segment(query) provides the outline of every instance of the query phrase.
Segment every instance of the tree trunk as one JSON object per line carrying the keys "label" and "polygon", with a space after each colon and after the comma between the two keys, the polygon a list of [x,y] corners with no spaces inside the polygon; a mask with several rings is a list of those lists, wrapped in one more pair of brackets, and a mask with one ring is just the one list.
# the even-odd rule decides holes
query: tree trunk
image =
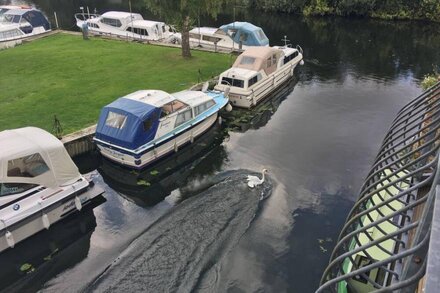
{"label": "tree trunk", "polygon": [[189,15],[185,16],[183,21],[182,32],[181,31],[182,37],[182,56],[185,58],[190,58],[191,56],[190,46],[189,37],[190,19]]}

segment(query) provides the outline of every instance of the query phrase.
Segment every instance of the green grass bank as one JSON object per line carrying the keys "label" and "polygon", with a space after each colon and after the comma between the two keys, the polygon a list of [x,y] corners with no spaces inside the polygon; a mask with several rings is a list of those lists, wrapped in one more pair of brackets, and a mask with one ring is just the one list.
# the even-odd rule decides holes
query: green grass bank
{"label": "green grass bank", "polygon": [[206,80],[228,68],[233,60],[231,55],[194,51],[192,59],[182,59],[180,49],[140,44],[136,43],[95,38],[85,41],[80,36],[57,34],[10,49],[0,51],[0,130],[29,126],[35,126],[51,131],[53,127],[53,116],[57,115],[66,134],[96,123],[101,108],[119,97],[140,89],[159,89],[171,92],[186,89],[197,82],[199,77]]}

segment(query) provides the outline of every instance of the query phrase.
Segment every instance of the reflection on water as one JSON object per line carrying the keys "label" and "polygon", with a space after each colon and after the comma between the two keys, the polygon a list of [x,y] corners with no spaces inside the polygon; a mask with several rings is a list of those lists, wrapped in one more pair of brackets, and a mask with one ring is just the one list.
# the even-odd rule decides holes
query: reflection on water
{"label": "reflection on water", "polygon": [[216,125],[203,135],[194,141],[194,143],[183,148],[179,152],[152,166],[141,171],[129,170],[104,159],[98,169],[104,180],[112,189],[116,191],[129,200],[141,206],[153,206],[171,194],[173,190],[184,187],[187,183],[187,177],[197,175],[194,168],[209,157],[210,161],[209,170],[204,169],[203,172],[198,172],[200,176],[212,173],[219,169],[226,155],[224,149],[221,145],[226,135],[225,131]]}
{"label": "reflection on water", "polygon": [[225,118],[228,129],[237,132],[241,132],[243,133],[250,129],[254,129],[255,130],[265,126],[281,104],[293,90],[297,82],[297,78],[292,78],[271,94],[259,104],[250,110],[246,109],[234,108],[234,110],[221,116]]}
{"label": "reflection on water", "polygon": [[25,241],[21,242],[12,249],[6,251],[0,255],[0,290],[3,292],[29,292],[36,291],[55,275],[77,264],[87,257],[89,251],[91,236],[96,227],[96,219],[93,212],[93,208],[105,202],[104,198],[99,197],[79,213],[73,214],[64,220],[53,225],[50,229],[39,233]]}
{"label": "reflection on water", "polygon": [[[77,291],[86,288],[138,237],[150,244],[157,240],[164,248],[134,242],[129,251],[153,261],[152,266],[168,271],[181,250],[185,260],[190,250],[183,249],[181,243],[188,243],[202,251],[212,251],[200,244],[215,244],[204,239],[196,243],[192,239],[199,239],[197,232],[208,230],[203,220],[209,211],[219,214],[224,200],[230,205],[220,223],[238,224],[223,235],[235,235],[234,241],[225,244],[229,251],[220,250],[221,259],[199,257],[189,261],[194,278],[180,272],[191,288],[224,291],[311,292],[316,288],[343,220],[354,201],[360,185],[395,114],[407,101],[421,92],[418,83],[423,75],[432,71],[432,65],[440,64],[440,27],[435,24],[416,22],[391,22],[370,20],[334,18],[307,18],[291,15],[263,13],[238,9],[236,19],[249,21],[262,27],[273,44],[280,44],[284,35],[304,48],[306,65],[296,68],[297,84],[285,95],[281,93],[251,114],[224,120],[223,130],[204,145],[194,145],[195,150],[189,150],[143,173],[131,174],[103,163],[99,169],[104,179],[96,179],[106,190],[106,202],[95,209],[96,226],[90,238],[87,257],[71,251],[64,256],[76,259],[76,265],[53,273],[39,281],[23,275],[34,288],[43,288],[53,291]],[[272,194],[257,211],[255,197],[242,195],[245,200],[238,201],[225,192],[226,199],[218,196],[197,197],[195,192],[219,172],[234,169],[260,170],[264,165],[278,184]],[[82,6],[97,7],[99,12],[110,10],[128,10],[126,1],[76,1],[34,0],[35,4],[50,16],[56,10],[64,28],[73,27],[73,14]],[[201,18],[202,25],[217,25],[233,21],[232,15],[224,13],[216,20]],[[143,9],[143,1],[132,0],[133,8],[148,18],[158,19]],[[140,258],[135,265],[127,268],[133,269],[135,279],[143,275],[135,270],[149,263]],[[95,161],[86,159],[80,163],[85,170],[93,169]],[[161,278],[150,283],[160,289],[167,281]],[[201,283],[194,286],[196,274],[207,276]],[[7,260],[7,267],[16,267],[20,261]],[[234,218],[250,224],[245,230]],[[166,264],[166,249],[170,249],[170,265]],[[63,262],[53,259],[49,267],[55,267]],[[214,259],[216,265],[210,266],[205,263],[207,259]],[[206,234],[213,237],[219,233],[213,231]],[[117,263],[111,272],[119,272]],[[185,229],[177,230],[182,221]],[[202,215],[186,217],[186,213]],[[206,273],[202,269],[216,267]],[[250,212],[242,214],[247,207]],[[120,284],[128,284],[129,279]]]}

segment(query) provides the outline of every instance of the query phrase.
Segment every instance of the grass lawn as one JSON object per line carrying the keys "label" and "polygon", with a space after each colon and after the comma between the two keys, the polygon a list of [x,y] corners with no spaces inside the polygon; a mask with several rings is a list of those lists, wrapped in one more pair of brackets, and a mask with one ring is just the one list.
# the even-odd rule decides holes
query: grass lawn
{"label": "grass lawn", "polygon": [[53,116],[57,115],[66,134],[96,123],[101,108],[119,97],[140,89],[159,89],[172,92],[188,88],[199,80],[199,68],[203,79],[207,79],[220,73],[229,67],[234,60],[230,55],[193,51],[193,57],[188,60],[182,59],[180,49],[146,45],[94,38],[84,42],[80,36],[58,34],[10,49],[0,51],[0,130],[29,126],[36,126],[52,132]]}

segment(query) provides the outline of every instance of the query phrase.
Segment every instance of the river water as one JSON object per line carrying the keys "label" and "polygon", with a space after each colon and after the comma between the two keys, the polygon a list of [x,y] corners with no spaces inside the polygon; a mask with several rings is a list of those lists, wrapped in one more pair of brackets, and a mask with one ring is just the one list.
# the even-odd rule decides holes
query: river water
{"label": "river water", "polygon": [[[238,292],[311,292],[316,289],[336,238],[389,125],[398,109],[422,91],[419,85],[424,75],[433,71],[433,64],[440,64],[440,37],[438,25],[428,23],[392,22],[356,19],[324,18],[306,18],[282,14],[268,14],[237,9],[236,19],[249,21],[262,27],[273,44],[280,44],[284,34],[294,43],[303,46],[306,64],[296,69],[296,79],[255,112],[241,112],[243,118],[225,121],[221,127],[213,128],[192,146],[157,166],[139,174],[121,169],[95,156],[79,158],[77,162],[83,172],[95,170],[97,184],[105,188],[105,201],[83,213],[81,218],[75,217],[1,255],[0,288],[21,292],[40,290],[51,292],[68,292],[117,289],[126,291],[131,288],[151,292],[165,291]],[[101,12],[108,10],[129,10],[125,1],[70,1],[36,0],[30,1],[52,18],[53,10],[57,12],[61,27],[74,29],[73,14],[82,6]],[[271,184],[270,195],[261,200],[254,192],[244,193],[239,183],[213,180],[228,170],[242,170],[240,175],[268,168]],[[233,21],[232,13],[224,13],[213,19],[201,17],[201,25],[218,25]],[[143,9],[141,1],[133,1],[133,11],[139,11],[153,19],[158,19]],[[121,276],[121,283],[115,283],[114,276]]]}

